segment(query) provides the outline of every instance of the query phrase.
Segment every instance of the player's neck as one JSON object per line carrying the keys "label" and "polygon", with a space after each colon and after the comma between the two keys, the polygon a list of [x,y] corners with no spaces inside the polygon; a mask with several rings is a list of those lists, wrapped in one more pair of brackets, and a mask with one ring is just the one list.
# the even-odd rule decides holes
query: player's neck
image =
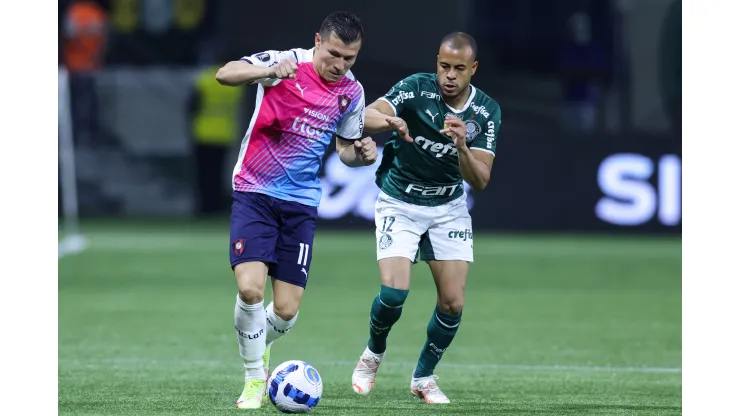
{"label": "player's neck", "polygon": [[446,104],[456,110],[461,110],[464,106],[470,96],[472,89],[469,85],[464,92],[454,97],[447,97],[443,96],[443,99]]}
{"label": "player's neck", "polygon": [[318,67],[317,69],[317,64],[315,60],[313,60],[312,63],[312,68],[315,74],[320,80],[325,81],[321,76]]}

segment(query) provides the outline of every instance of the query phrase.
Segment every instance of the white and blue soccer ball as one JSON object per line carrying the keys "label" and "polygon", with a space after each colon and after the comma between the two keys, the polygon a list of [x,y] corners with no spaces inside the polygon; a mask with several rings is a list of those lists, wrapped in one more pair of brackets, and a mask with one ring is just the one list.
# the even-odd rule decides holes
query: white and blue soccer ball
{"label": "white and blue soccer ball", "polygon": [[291,360],[283,363],[276,367],[267,381],[267,393],[270,400],[278,410],[284,413],[308,413],[319,403],[323,389],[322,379],[315,367],[303,361]]}

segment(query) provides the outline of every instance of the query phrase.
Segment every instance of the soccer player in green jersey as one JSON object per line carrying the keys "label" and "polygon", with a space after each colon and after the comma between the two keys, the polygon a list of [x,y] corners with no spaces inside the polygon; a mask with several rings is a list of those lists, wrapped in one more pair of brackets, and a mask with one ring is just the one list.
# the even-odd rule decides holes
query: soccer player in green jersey
{"label": "soccer player in green jersey", "polygon": [[497,102],[469,83],[478,68],[476,40],[464,33],[456,32],[443,38],[439,50],[436,73],[418,73],[403,79],[366,109],[365,132],[372,134],[387,130],[395,131],[384,147],[382,162],[376,174],[376,183],[381,189],[376,204],[375,216],[378,260],[381,280],[380,291],[372,303],[370,314],[370,339],[352,375],[353,389],[360,394],[368,394],[373,387],[376,374],[386,352],[386,339],[393,325],[400,317],[410,284],[411,267],[418,257],[429,264],[437,289],[437,302],[427,328],[427,337],[411,379],[410,392],[428,403],[450,403],[437,384],[434,369],[451,343],[461,323],[468,263],[473,261],[473,235],[471,218],[468,211],[463,179],[475,190],[483,190],[489,182],[501,120],[501,110]]}

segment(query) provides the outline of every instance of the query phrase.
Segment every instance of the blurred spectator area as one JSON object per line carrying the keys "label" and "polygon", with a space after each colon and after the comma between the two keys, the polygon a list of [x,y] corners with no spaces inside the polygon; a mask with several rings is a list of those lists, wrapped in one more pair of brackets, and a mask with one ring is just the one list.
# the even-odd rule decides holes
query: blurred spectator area
{"label": "blurred spectator area", "polygon": [[[312,46],[312,37],[324,16],[332,10],[349,8],[363,19],[367,37],[355,71],[365,86],[369,102],[384,93],[392,83],[413,72],[434,70],[438,40],[446,33],[457,30],[470,32],[478,40],[480,69],[473,83],[497,99],[503,107],[505,123],[550,129],[557,128],[561,119],[564,87],[560,75],[562,50],[569,37],[569,21],[576,12],[585,12],[590,20],[591,40],[604,51],[604,90],[599,99],[599,126],[620,130],[629,127],[658,130],[667,129],[668,123],[659,89],[658,49],[663,47],[660,38],[669,6],[677,0],[460,0],[453,2],[437,0],[384,0],[348,5],[344,0],[323,0],[308,7],[300,0],[285,1],[279,10],[265,4],[238,0],[97,0],[110,14],[110,36],[106,56],[107,66],[189,66],[208,65],[262,50]],[[60,5],[60,24],[71,0],[61,0]]]}
{"label": "blurred spectator area", "polygon": [[[367,34],[358,61],[352,70],[364,85],[367,103],[374,101],[401,79],[415,72],[434,72],[440,38],[453,31],[465,31],[477,38],[479,69],[472,82],[500,103],[504,115],[495,188],[505,201],[520,200],[521,182],[530,177],[529,189],[540,189],[556,202],[553,182],[586,187],[595,185],[600,159],[614,152],[643,152],[657,162],[666,154],[680,154],[681,50],[681,0],[378,0],[366,3],[326,0],[307,3],[300,0],[284,1],[277,6],[242,0],[86,0],[98,4],[105,14],[104,45],[92,71],[73,71],[69,64],[69,95],[76,153],[79,207],[82,213],[146,215],[190,215],[198,208],[193,130],[192,97],[201,71],[267,49],[310,48],[323,18],[333,10],[349,9],[361,17]],[[230,170],[253,110],[256,87],[247,87],[234,123],[236,132],[222,167],[222,193],[228,196]],[[73,0],[62,0],[59,9],[59,66],[65,63],[64,45],[73,25],[67,19]],[[571,159],[576,152],[578,161],[545,168],[547,158]],[[593,214],[593,206],[585,205],[583,217]],[[214,82],[212,94],[219,96],[222,87]],[[522,211],[521,205],[511,205],[516,213]],[[576,185],[584,174],[586,183]],[[552,218],[541,217],[548,225]]]}

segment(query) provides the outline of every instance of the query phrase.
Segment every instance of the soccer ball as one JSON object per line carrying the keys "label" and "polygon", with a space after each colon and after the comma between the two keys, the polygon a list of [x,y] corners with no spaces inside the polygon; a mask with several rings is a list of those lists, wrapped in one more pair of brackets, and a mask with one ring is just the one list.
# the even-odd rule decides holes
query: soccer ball
{"label": "soccer ball", "polygon": [[278,410],[284,413],[308,413],[318,404],[322,394],[323,386],[321,378],[317,370],[311,365],[303,361],[291,360],[283,363],[276,367],[267,381],[268,397]]}

